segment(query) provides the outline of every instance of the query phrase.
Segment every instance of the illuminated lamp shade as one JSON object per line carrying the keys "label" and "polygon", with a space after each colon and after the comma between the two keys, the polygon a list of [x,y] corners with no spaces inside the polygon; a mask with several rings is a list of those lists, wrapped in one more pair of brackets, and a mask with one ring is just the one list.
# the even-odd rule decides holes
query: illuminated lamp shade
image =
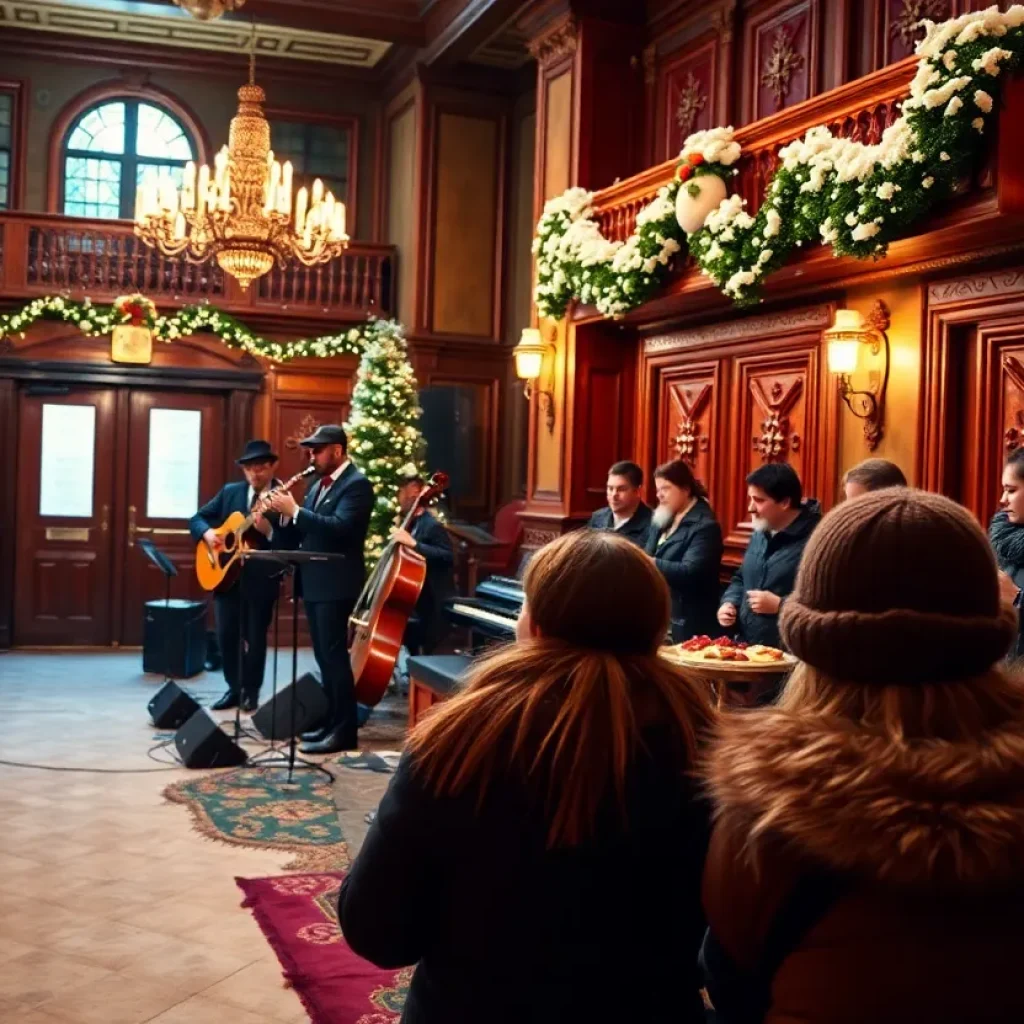
{"label": "illuminated lamp shade", "polygon": [[860,344],[866,337],[868,332],[861,314],[857,310],[837,309],[833,326],[825,331],[828,348],[828,370],[835,374],[852,374],[857,368]]}
{"label": "illuminated lamp shade", "polygon": [[830,372],[834,374],[852,374],[857,368],[860,340],[831,339],[828,344],[828,367]]}
{"label": "illuminated lamp shade", "polygon": [[527,328],[522,331],[521,338],[514,350],[517,377],[522,380],[533,381],[540,377],[542,370],[544,356],[547,348],[542,341],[540,331],[534,328]]}

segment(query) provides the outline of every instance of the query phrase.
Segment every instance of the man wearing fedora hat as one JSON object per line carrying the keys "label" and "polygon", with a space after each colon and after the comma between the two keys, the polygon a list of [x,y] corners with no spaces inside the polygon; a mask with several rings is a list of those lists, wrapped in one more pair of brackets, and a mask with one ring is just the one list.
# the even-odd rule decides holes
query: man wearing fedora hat
{"label": "man wearing fedora hat", "polygon": [[[211,706],[216,710],[232,709],[240,705],[244,711],[253,711],[257,706],[265,665],[268,629],[272,620],[279,587],[279,568],[269,563],[254,561],[246,563],[239,581],[224,592],[215,592],[214,603],[218,639],[223,657],[223,671],[229,690]],[[227,484],[190,519],[190,533],[196,542],[205,540],[214,550],[222,545],[222,539],[213,531],[235,511],[248,515],[258,499],[281,482],[273,476],[278,457],[267,440],[250,440],[236,462],[242,469],[246,480]],[[269,547],[279,516],[270,512],[257,518],[255,525],[258,535],[246,537],[250,547]]]}
{"label": "man wearing fedora hat", "polygon": [[299,444],[310,452],[310,460],[320,479],[310,487],[301,506],[287,491],[275,495],[272,507],[282,516],[283,543],[300,550],[341,556],[321,562],[312,561],[298,566],[297,592],[302,596],[315,654],[329,703],[329,715],[322,728],[304,736],[303,753],[323,754],[357,749],[357,711],[354,680],[348,653],[349,620],[365,580],[364,546],[374,502],[373,486],[348,458],[348,440],[342,426],[324,424]]}

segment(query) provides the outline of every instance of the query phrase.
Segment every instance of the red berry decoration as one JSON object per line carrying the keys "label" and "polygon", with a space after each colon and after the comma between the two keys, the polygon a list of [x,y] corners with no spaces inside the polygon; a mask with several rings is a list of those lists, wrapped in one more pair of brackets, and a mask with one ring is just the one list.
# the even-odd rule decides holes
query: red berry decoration
{"label": "red berry decoration", "polygon": [[704,156],[701,153],[697,152],[691,154],[688,159],[691,165],[695,167],[699,166],[705,162]]}
{"label": "red berry decoration", "polygon": [[682,164],[678,170],[678,177],[681,182],[685,182],[692,176],[693,170],[692,166],[688,164]]}

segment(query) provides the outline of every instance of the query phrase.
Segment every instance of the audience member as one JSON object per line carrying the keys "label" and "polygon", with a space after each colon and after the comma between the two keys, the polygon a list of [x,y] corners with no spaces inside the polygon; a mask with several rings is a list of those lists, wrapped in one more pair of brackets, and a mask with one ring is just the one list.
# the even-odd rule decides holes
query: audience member
{"label": "audience member", "polygon": [[642,501],[643,471],[637,464],[627,461],[616,462],[609,470],[606,487],[607,506],[592,513],[588,526],[592,529],[612,531],[642,547],[646,543],[652,515],[651,509]]}
{"label": "audience member", "polygon": [[525,599],[516,645],[497,651],[474,667],[465,691],[447,702],[414,732],[361,851],[341,889],[338,912],[345,939],[358,954],[383,967],[417,964],[402,1019],[407,1024],[583,1024],[615,1020],[662,1024],[703,1021],[697,954],[704,928],[699,889],[708,828],[706,812],[691,774],[713,714],[705,695],[656,654],[669,622],[669,592],[650,558],[612,533],[580,530],[555,540],[534,554],[524,577]]}
{"label": "audience member", "polygon": [[715,616],[719,594],[719,572],[723,548],[721,529],[707,499],[707,492],[685,461],[677,460],[660,465],[653,473],[659,504],[653,515],[646,547],[669,586],[672,600],[671,617],[671,638],[675,644],[701,634],[711,634],[715,629]]}
{"label": "audience member", "polygon": [[1000,571],[999,576],[1000,589],[1004,600],[1018,608],[1019,623],[1018,636],[1012,653],[1016,657],[1024,656],[1024,612],[1021,608],[1021,591],[1024,586],[1024,448],[1017,448],[1008,458],[1003,469],[1001,507],[992,520],[989,527],[989,536]]}
{"label": "audience member", "polygon": [[843,479],[844,495],[848,500],[876,490],[888,487],[907,487],[907,481],[903,471],[894,463],[884,459],[874,458],[864,461],[847,471]]}
{"label": "audience member", "polygon": [[886,489],[838,506],[827,516],[807,546],[794,591],[782,611],[782,638],[800,660],[776,707],[724,719],[708,772],[718,811],[703,883],[709,930],[702,956],[718,1021],[823,1024],[844,1022],[952,1024],[1024,1020],[1024,989],[1016,982],[1024,940],[1024,687],[999,664],[1015,632],[1013,617],[1000,600],[993,557],[983,533],[965,509],[943,497],[902,489]]}

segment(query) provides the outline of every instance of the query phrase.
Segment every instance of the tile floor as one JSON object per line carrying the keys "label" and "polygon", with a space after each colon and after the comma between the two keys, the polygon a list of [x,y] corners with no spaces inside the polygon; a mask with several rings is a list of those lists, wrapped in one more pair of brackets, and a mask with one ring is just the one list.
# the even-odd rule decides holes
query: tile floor
{"label": "tile floor", "polygon": [[[206,840],[191,830],[188,809],[162,800],[163,787],[191,774],[182,769],[130,774],[96,774],[33,770],[0,765],[0,1021],[7,1024],[288,1024],[308,1019],[296,995],[284,987],[278,962],[248,911],[242,909],[234,877],[279,874],[288,854],[248,850]],[[157,769],[146,753],[154,742],[145,707],[162,680],[142,674],[139,653],[85,654],[14,652],[0,655],[0,759],[84,768]],[[189,680],[189,689],[207,699],[223,691],[220,675]]]}

